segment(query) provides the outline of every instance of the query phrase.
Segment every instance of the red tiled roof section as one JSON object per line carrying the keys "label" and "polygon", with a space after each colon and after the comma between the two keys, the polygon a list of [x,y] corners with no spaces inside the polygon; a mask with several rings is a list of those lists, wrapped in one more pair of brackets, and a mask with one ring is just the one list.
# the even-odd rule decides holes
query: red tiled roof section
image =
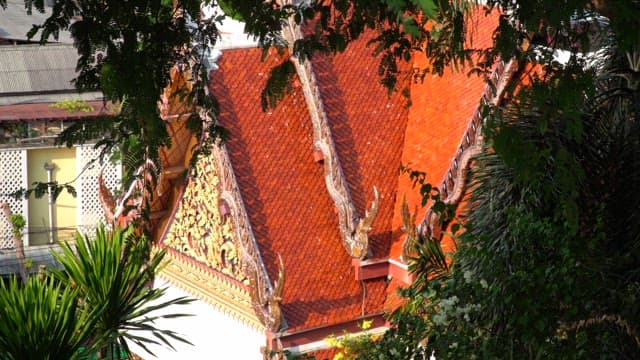
{"label": "red tiled roof section", "polygon": [[[485,79],[475,75],[467,76],[468,68],[461,72],[456,72],[448,68],[442,76],[427,74],[423,82],[411,84],[411,95],[412,105],[409,111],[409,120],[406,129],[405,143],[402,156],[402,164],[409,165],[412,169],[426,172],[428,182],[435,186],[440,185],[473,114],[479,104],[479,100],[485,87]],[[471,34],[474,48],[482,49],[492,45],[492,35],[497,25],[498,16],[497,11],[486,17],[483,10],[478,10],[473,15]],[[393,224],[393,229],[400,229],[402,225],[400,210],[402,195],[406,194],[408,204],[412,213],[418,207],[417,222],[421,221],[426,209],[419,209],[421,197],[417,189],[413,189],[407,174],[400,174]],[[423,53],[415,53],[414,58],[414,66],[418,68],[428,67],[428,61]],[[402,233],[394,243],[391,253],[392,257],[399,257],[404,236]]]}
{"label": "red tiled roof section", "polygon": [[320,350],[316,351],[306,354],[306,355],[314,357],[317,360],[333,360],[337,353],[338,353],[338,349],[332,348],[330,349]]}
{"label": "red tiled roof section", "polygon": [[0,122],[9,121],[47,120],[72,119],[76,119],[99,116],[100,115],[110,115],[112,114],[105,106],[102,101],[87,101],[87,104],[93,107],[94,111],[84,112],[72,112],[62,109],[51,107],[52,103],[38,103],[22,104],[6,105],[0,106]]}
{"label": "red tiled roof section", "polygon": [[272,67],[282,61],[276,54],[271,54],[263,64],[260,60],[261,50],[257,49],[225,50],[218,63],[220,69],[212,73],[211,90],[220,103],[219,123],[230,131],[227,147],[238,183],[262,257],[270,277],[277,279],[277,256],[281,254],[287,272],[282,303],[282,310],[290,332],[347,321],[361,315],[362,309],[367,314],[381,310],[384,299],[384,280],[366,282],[366,293],[360,283],[355,280],[350,258],[342,246],[334,207],[325,187],[322,165],[313,161],[312,125],[301,89],[297,88],[281,102],[275,110],[263,112],[260,106],[260,93]]}
{"label": "red tiled roof section", "polygon": [[[373,187],[376,186],[380,194],[380,207],[369,237],[373,258],[387,256],[391,242],[391,224],[398,180],[398,173],[409,110],[407,106],[408,99],[397,90],[390,95],[380,82],[378,71],[380,58],[372,55],[373,48],[365,46],[372,37],[372,31],[350,45],[345,52],[337,55],[331,59],[323,56],[314,57],[313,63],[339,159],[349,186],[352,198],[359,215],[363,216],[366,208],[370,208],[373,197]],[[409,84],[401,83],[397,87],[401,89]],[[409,64],[404,63],[399,65],[409,68]]]}

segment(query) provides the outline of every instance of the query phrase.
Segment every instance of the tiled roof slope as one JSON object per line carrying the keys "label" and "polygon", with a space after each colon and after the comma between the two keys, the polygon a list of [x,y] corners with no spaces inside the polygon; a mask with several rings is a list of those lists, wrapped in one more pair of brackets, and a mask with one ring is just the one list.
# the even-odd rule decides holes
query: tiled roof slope
{"label": "tiled roof slope", "polygon": [[332,360],[338,353],[337,349],[333,348],[330,348],[330,349],[315,351],[306,355],[311,356],[312,356],[317,360]]}
{"label": "tiled roof slope", "polygon": [[[349,186],[353,202],[361,217],[373,199],[373,187],[376,186],[380,194],[379,210],[369,238],[373,258],[384,257],[388,254],[392,236],[391,231],[391,224],[398,180],[398,172],[409,111],[407,106],[408,100],[397,91],[390,95],[380,82],[378,71],[380,57],[372,57],[373,48],[365,46],[374,34],[370,33],[350,45],[346,51],[331,58],[320,56],[314,58],[313,63],[339,159]],[[409,84],[399,83],[399,89]],[[404,63],[400,66],[408,68],[409,64]]]}
{"label": "tiled roof slope", "polygon": [[[423,82],[414,83],[411,87],[411,95],[412,105],[410,109],[401,164],[409,165],[412,169],[427,172],[426,180],[434,186],[440,185],[473,114],[479,105],[479,101],[485,87],[485,79],[475,75],[467,76],[468,67],[459,73],[448,68],[442,76],[427,74]],[[485,17],[484,10],[478,10],[473,15],[470,39],[474,48],[483,49],[492,45],[492,35],[497,25],[498,16],[497,11]],[[392,229],[400,229],[402,225],[400,210],[402,195],[406,194],[408,204],[412,213],[421,200],[417,189],[413,189],[407,174],[400,174]],[[396,258],[400,256],[403,234],[395,232],[401,236],[395,237],[391,255]],[[423,68],[428,67],[428,62],[423,53],[415,53],[414,58],[414,67]],[[426,209],[419,209],[416,221],[421,221]]]}
{"label": "tiled roof slope", "polygon": [[363,310],[367,314],[381,309],[384,300],[385,284],[383,280],[367,281],[364,287],[355,280],[350,258],[342,247],[334,207],[325,187],[322,165],[313,161],[312,125],[301,89],[297,88],[281,102],[275,110],[263,112],[260,106],[260,93],[272,67],[283,60],[272,53],[263,64],[260,60],[261,49],[226,50],[218,63],[220,69],[212,73],[211,90],[220,103],[220,124],[230,131],[227,147],[236,177],[263,260],[271,279],[277,279],[277,256],[281,255],[286,268],[286,279],[281,307],[290,332],[319,326],[339,323],[360,316]]}

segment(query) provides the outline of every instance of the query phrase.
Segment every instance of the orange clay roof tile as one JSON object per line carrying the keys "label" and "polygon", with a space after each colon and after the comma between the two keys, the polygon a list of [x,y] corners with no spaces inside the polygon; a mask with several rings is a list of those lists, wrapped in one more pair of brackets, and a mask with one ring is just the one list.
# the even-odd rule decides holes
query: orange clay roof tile
{"label": "orange clay roof tile", "polygon": [[[339,159],[349,186],[353,202],[360,216],[364,216],[365,208],[370,208],[373,197],[373,187],[377,186],[380,196],[379,210],[372,231],[368,234],[373,258],[385,257],[389,251],[391,236],[391,224],[398,180],[398,172],[409,111],[408,100],[397,91],[390,94],[382,85],[377,71],[380,59],[372,56],[372,48],[366,45],[372,34],[366,34],[362,38],[352,44],[344,53],[336,55],[333,59],[322,56],[314,58],[313,63]],[[408,86],[408,82],[401,82],[399,88]],[[402,63],[403,69],[408,69],[410,64]]]}
{"label": "orange clay roof tile", "polygon": [[273,110],[265,112],[261,110],[259,97],[271,67],[283,60],[271,54],[265,63],[260,63],[260,49],[226,50],[218,63],[221,68],[212,74],[211,89],[220,103],[219,123],[230,131],[227,146],[236,177],[263,260],[271,279],[277,277],[277,255],[282,256],[287,272],[287,276],[281,306],[290,332],[312,327],[343,322],[361,315],[363,311],[367,314],[381,310],[385,295],[385,283],[383,279],[368,281],[363,284],[355,281],[351,260],[341,244],[334,207],[325,187],[322,165],[313,162],[312,127],[302,91],[297,87]]}
{"label": "orange clay roof tile", "polygon": [[[426,181],[435,186],[440,185],[474,112],[478,107],[480,98],[485,88],[485,79],[476,75],[467,75],[468,67],[459,72],[447,69],[442,76],[427,74],[423,82],[418,82],[411,85],[411,95],[412,105],[410,109],[401,163],[409,166],[413,169],[426,172]],[[487,16],[481,11],[476,11],[473,15],[472,26],[469,38],[473,40],[472,46],[479,49],[488,48],[492,43],[491,37],[497,25],[498,13],[494,12]],[[407,174],[400,174],[393,223],[393,230],[401,229],[402,223],[400,211],[402,195],[406,194],[409,209],[413,212],[418,207],[417,222],[421,221],[426,209],[420,209],[421,198],[417,189],[413,189]],[[394,238],[391,254],[395,258],[399,257],[404,236],[400,231],[396,231],[400,236]],[[420,68],[428,67],[428,62],[423,53],[415,53],[414,58],[414,66]]]}

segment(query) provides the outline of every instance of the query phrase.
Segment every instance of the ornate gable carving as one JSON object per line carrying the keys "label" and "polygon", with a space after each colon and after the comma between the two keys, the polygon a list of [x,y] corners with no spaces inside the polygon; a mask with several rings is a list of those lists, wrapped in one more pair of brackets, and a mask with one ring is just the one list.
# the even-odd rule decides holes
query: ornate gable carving
{"label": "ornate gable carving", "polygon": [[197,164],[197,176],[190,181],[186,188],[179,207],[164,241],[164,245],[171,248],[247,285],[249,280],[244,274],[241,263],[240,255],[233,239],[234,234],[231,219],[227,210],[225,215],[225,206],[220,198],[220,180],[214,162],[208,157],[202,157]]}

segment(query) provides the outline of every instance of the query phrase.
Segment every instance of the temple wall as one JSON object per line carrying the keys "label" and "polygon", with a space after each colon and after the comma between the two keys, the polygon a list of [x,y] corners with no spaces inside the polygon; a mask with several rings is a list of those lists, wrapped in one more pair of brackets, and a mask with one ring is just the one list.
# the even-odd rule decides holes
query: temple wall
{"label": "temple wall", "polygon": [[[176,350],[160,346],[151,346],[150,348],[156,356],[151,356],[135,345],[130,345],[133,352],[145,359],[180,360],[188,359],[192,360],[205,359],[262,359],[261,346],[265,345],[265,337],[264,333],[226,314],[209,304],[201,300],[197,300],[187,306],[174,306],[163,310],[164,313],[186,313],[195,315],[187,317],[156,321],[156,327],[160,329],[170,329],[178,333],[193,344],[193,346],[175,341],[171,342]],[[168,284],[162,277],[157,277],[155,281],[155,287],[168,287],[164,300],[168,300],[183,296],[189,296],[186,292]]]}

